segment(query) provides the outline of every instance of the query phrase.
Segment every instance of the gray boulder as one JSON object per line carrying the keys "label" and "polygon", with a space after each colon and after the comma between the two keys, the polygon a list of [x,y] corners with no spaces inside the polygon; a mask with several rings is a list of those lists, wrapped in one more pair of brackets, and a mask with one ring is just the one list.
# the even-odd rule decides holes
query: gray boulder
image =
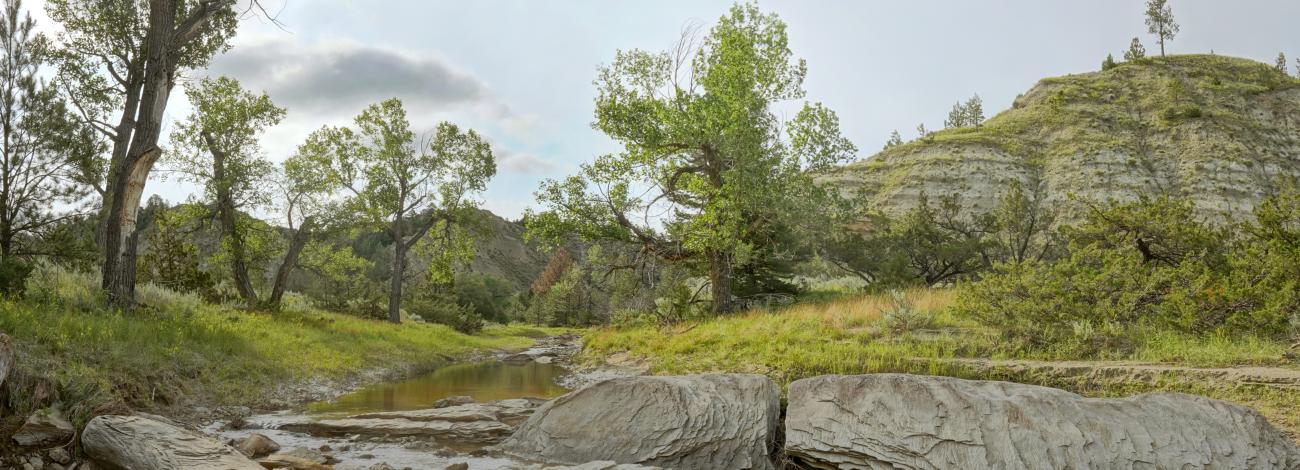
{"label": "gray boulder", "polygon": [[24,447],[46,447],[68,443],[73,437],[75,429],[72,423],[63,416],[60,406],[56,405],[51,407],[39,410],[30,415],[24,423],[11,437],[15,444]]}
{"label": "gray boulder", "polygon": [[1024,384],[899,374],[877,374],[857,376],[821,376],[790,383],[785,434],[785,453],[811,468],[910,469],[984,468],[1145,468],[1300,469],[1300,449],[1254,410],[1225,402],[1185,394],[1159,393],[1117,399],[1087,398],[1061,390]]}
{"label": "gray boulder", "polygon": [[3,386],[10,372],[13,368],[15,364],[15,355],[12,343],[12,339],[7,335],[0,333],[0,386]]}
{"label": "gray boulder", "polygon": [[87,456],[112,468],[139,470],[188,469],[199,470],[263,470],[261,466],[241,454],[233,448],[197,432],[139,416],[98,416],[90,421],[82,432],[81,441],[83,449]]}
{"label": "gray boulder", "polygon": [[607,380],[567,394],[543,405],[508,439],[496,448],[506,453],[524,459],[564,465],[582,465],[594,461],[676,468],[739,469],[773,469],[774,448],[780,413],[780,387],[764,376],[740,374],[710,374],[686,376],[632,377]]}

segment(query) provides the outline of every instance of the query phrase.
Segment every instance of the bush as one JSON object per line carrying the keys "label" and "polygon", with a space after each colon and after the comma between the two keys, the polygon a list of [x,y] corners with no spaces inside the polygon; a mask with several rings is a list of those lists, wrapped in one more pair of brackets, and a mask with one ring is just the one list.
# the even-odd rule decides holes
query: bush
{"label": "bush", "polygon": [[450,299],[434,298],[422,298],[409,299],[403,303],[407,313],[419,317],[422,321],[447,325],[458,331],[468,334],[478,333],[484,326],[484,320],[474,311],[473,307],[458,304]]}
{"label": "bush", "polygon": [[1189,202],[1155,199],[1095,208],[1078,227],[1064,230],[1070,246],[1070,256],[1053,263],[1037,262],[998,265],[980,281],[962,285],[954,310],[997,329],[1014,346],[1029,350],[1060,349],[1084,356],[1110,352],[1122,353],[1136,348],[1145,332],[1170,331],[1195,335],[1254,336],[1279,339],[1294,333],[1294,323],[1300,308],[1298,251],[1286,245],[1291,238],[1285,227],[1299,226],[1300,217],[1277,217],[1260,212],[1256,222],[1227,229],[1214,227],[1197,217]]}
{"label": "bush", "polygon": [[9,298],[20,296],[24,293],[26,286],[27,280],[33,270],[32,264],[26,261],[13,257],[4,257],[0,259],[0,295]]}
{"label": "bush", "polygon": [[934,328],[936,321],[934,314],[930,311],[916,308],[915,304],[905,291],[895,289],[889,291],[887,299],[888,305],[881,318],[880,325],[884,330],[894,334],[905,334],[921,330]]}

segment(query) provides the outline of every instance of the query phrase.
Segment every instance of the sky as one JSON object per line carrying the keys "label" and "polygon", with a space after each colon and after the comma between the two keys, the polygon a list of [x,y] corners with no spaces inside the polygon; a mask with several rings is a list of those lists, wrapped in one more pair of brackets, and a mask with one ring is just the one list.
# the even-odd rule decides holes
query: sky
{"label": "sky", "polygon": [[[367,105],[393,96],[403,100],[416,131],[429,131],[443,120],[474,128],[492,141],[499,171],[482,196],[483,207],[511,219],[534,205],[533,193],[542,179],[564,177],[598,154],[618,152],[618,145],[591,127],[596,71],[620,50],[668,51],[687,25],[712,26],[733,2],[712,0],[457,0],[262,0],[279,24],[255,16],[243,22],[230,50],[214,59],[206,70],[187,71],[186,76],[229,75],[241,81],[246,88],[263,91],[288,111],[286,120],[266,133],[262,143],[267,157],[278,162],[288,157],[308,133],[324,125],[345,125]],[[1140,37],[1149,53],[1159,53],[1153,38],[1145,32],[1143,0],[862,0],[758,0],[761,10],[775,12],[788,24],[789,44],[795,55],[807,60],[806,100],[824,103],[840,115],[842,133],[860,148],[860,158],[870,158],[896,128],[910,140],[918,123],[937,130],[954,102],[979,93],[989,116],[1003,109],[1041,78],[1097,70],[1108,52],[1119,58],[1134,36]],[[1300,58],[1300,0],[1170,0],[1181,33],[1168,45],[1169,53],[1216,53],[1272,62],[1279,52]],[[188,182],[154,177],[145,191],[178,202],[196,191]],[[174,91],[167,117],[181,120],[191,111],[181,89]],[[42,1],[25,2],[39,11]]]}

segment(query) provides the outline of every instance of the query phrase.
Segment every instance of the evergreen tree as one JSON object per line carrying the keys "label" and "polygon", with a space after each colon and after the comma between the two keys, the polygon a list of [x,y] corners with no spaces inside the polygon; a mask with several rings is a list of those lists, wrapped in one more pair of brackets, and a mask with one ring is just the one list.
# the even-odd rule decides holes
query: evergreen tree
{"label": "evergreen tree", "polygon": [[918,134],[918,138],[922,139],[926,139],[930,133],[923,123],[919,123],[916,128]]}
{"label": "evergreen tree", "polygon": [[1110,70],[1118,65],[1114,59],[1112,54],[1108,54],[1105,60],[1103,61],[1101,69],[1102,71]]}
{"label": "evergreen tree", "polygon": [[1172,40],[1179,31],[1179,26],[1174,20],[1171,8],[1168,4],[1168,0],[1148,0],[1146,14],[1146,24],[1148,27],[1148,32],[1156,36],[1160,47],[1161,57],[1165,56],[1165,49],[1166,41]]}
{"label": "evergreen tree", "polygon": [[966,125],[977,127],[983,124],[984,118],[982,107],[982,100],[978,94],[976,94],[966,102],[964,107],[966,111]]}
{"label": "evergreen tree", "polygon": [[1287,60],[1285,55],[1283,52],[1279,52],[1275,62],[1275,69],[1284,74],[1288,74],[1287,67]]}
{"label": "evergreen tree", "polygon": [[884,147],[886,149],[888,149],[900,145],[904,143],[899,132],[895,129],[891,134]]}
{"label": "evergreen tree", "polygon": [[960,102],[956,102],[953,106],[944,122],[944,128],[955,128],[964,127],[967,120],[967,111],[964,104]]}
{"label": "evergreen tree", "polygon": [[1129,62],[1145,58],[1145,49],[1138,38],[1134,37],[1131,42],[1129,49],[1124,54],[1124,61]]}

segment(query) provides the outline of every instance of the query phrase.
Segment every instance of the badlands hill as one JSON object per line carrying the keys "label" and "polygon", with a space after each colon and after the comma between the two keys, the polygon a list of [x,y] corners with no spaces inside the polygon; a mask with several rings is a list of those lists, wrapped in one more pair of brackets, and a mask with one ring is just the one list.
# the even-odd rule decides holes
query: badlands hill
{"label": "badlands hill", "polygon": [[1300,81],[1257,61],[1213,55],[1185,55],[1137,60],[1104,71],[1044,79],[1014,101],[1013,106],[976,127],[946,129],[885,150],[868,159],[842,167],[822,179],[868,199],[876,208],[892,214],[913,207],[923,192],[931,198],[957,193],[965,207],[977,211],[990,209],[1012,179],[1036,186],[1062,211],[1061,221],[1077,218],[1080,200],[1129,200],[1144,195],[1166,194],[1192,200],[1205,216],[1215,219],[1247,217],[1257,201],[1300,175]]}

